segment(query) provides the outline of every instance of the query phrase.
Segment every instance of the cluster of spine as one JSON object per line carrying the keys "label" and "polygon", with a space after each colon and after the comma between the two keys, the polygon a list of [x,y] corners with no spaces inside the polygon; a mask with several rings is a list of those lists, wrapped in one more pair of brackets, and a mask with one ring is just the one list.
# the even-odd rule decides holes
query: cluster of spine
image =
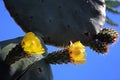
{"label": "cluster of spine", "polygon": [[63,49],[65,50],[56,51],[49,54],[44,58],[46,62],[46,63],[53,64],[64,64],[62,63],[68,64],[66,63],[70,62],[69,54],[67,49]]}
{"label": "cluster of spine", "polygon": [[117,31],[113,29],[109,28],[105,28],[99,32],[96,36],[96,40],[97,39],[102,42],[105,42],[107,44],[111,44],[115,42],[116,42],[117,39],[119,35]]}
{"label": "cluster of spine", "polygon": [[5,63],[9,65],[13,64],[16,60],[17,61],[26,56],[26,55],[22,48],[20,44],[17,45],[10,51],[9,52],[5,59]]}
{"label": "cluster of spine", "polygon": [[99,53],[103,54],[107,52],[108,52],[109,48],[109,47],[106,43],[98,41],[94,41],[92,42],[91,43],[90,48]]}
{"label": "cluster of spine", "polygon": [[93,41],[92,40],[90,44],[90,48],[91,48],[95,51],[99,53],[103,54],[107,52],[108,52],[109,48],[109,44],[111,44],[117,41],[117,39],[119,35],[117,31],[113,29],[109,28],[104,28],[104,29],[100,31],[96,36],[95,34],[95,37]]}

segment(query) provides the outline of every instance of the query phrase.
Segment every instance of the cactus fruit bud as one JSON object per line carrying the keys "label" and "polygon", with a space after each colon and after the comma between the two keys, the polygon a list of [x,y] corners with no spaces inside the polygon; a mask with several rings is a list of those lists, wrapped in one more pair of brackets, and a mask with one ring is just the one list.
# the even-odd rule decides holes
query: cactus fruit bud
{"label": "cactus fruit bud", "polygon": [[103,54],[109,51],[109,45],[106,44],[106,43],[98,41],[93,41],[92,43],[91,41],[90,48],[99,53]]}
{"label": "cactus fruit bud", "polygon": [[105,28],[101,30],[98,34],[94,36],[94,40],[92,41],[91,42],[89,45],[91,49],[92,49],[99,53],[103,54],[107,52],[108,52],[109,48],[109,44],[111,44],[117,41],[117,40],[119,36],[118,32],[115,30],[111,28]]}
{"label": "cactus fruit bud", "polygon": [[96,36],[96,40],[97,39],[102,42],[105,42],[107,44],[111,44],[117,41],[119,35],[117,31],[113,29],[109,28],[105,28],[99,32]]}
{"label": "cactus fruit bud", "polygon": [[63,50],[61,50],[53,52],[49,54],[45,57],[45,61],[50,64],[63,64],[63,63],[67,64],[69,61],[70,63],[68,51],[65,49]]}
{"label": "cactus fruit bud", "polygon": [[53,64],[59,64],[66,63],[67,64],[69,62],[76,64],[81,64],[85,63],[86,59],[84,58],[86,57],[85,48],[78,40],[77,42],[73,43],[66,49],[58,51],[53,52],[50,54],[49,54],[45,57],[45,61],[48,63]]}

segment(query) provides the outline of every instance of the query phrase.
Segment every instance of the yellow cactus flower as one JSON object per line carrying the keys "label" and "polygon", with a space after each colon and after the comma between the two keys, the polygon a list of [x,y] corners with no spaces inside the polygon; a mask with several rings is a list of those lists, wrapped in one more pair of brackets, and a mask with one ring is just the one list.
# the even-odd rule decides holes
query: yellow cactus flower
{"label": "yellow cactus flower", "polygon": [[42,54],[46,51],[45,50],[42,45],[41,42],[37,36],[35,36],[35,34],[31,32],[28,32],[24,37],[21,43],[21,45],[23,49],[26,53],[30,55],[33,54]]}
{"label": "yellow cactus flower", "polygon": [[70,62],[74,63],[75,64],[81,64],[85,63],[86,59],[85,60],[86,57],[85,46],[84,46],[79,42],[81,41],[78,41],[74,43],[71,42],[71,44],[68,48],[68,50],[70,58]]}

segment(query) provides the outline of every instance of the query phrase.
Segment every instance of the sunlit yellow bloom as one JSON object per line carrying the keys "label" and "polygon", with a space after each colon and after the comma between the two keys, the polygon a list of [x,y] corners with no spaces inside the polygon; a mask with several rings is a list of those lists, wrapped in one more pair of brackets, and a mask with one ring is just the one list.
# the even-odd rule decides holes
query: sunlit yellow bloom
{"label": "sunlit yellow bloom", "polygon": [[45,50],[42,45],[41,42],[37,36],[35,36],[35,34],[31,32],[28,32],[24,37],[21,43],[21,45],[24,51],[28,54],[42,54],[46,51]]}
{"label": "sunlit yellow bloom", "polygon": [[85,63],[86,59],[85,60],[86,57],[85,46],[84,46],[79,42],[81,41],[78,41],[74,43],[71,42],[71,44],[68,49],[70,58],[70,62],[74,63],[75,64],[81,64]]}

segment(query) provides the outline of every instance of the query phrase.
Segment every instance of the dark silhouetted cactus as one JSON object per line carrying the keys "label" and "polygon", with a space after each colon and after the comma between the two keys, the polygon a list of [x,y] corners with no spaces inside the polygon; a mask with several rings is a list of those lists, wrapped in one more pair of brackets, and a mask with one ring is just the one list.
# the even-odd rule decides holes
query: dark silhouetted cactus
{"label": "dark silhouetted cactus", "polygon": [[[45,50],[44,54],[37,54],[35,51],[35,54],[29,54],[29,56],[22,45],[23,44],[24,46],[24,42],[22,43],[23,38],[21,37],[14,39],[9,40],[0,42],[0,74],[3,74],[2,76],[0,75],[0,79],[3,80],[53,80],[50,64],[60,64],[64,63],[66,64],[69,62],[76,64],[81,63],[85,63],[85,50],[83,45],[88,46],[95,51],[102,54],[106,53],[109,49],[109,44],[113,43],[118,38],[118,34],[115,30],[111,29],[104,29],[103,26],[105,22],[106,16],[105,11],[106,7],[105,0],[4,0],[5,5],[9,12],[16,22],[26,33],[31,32],[35,33],[41,42],[41,44]],[[47,44],[64,47],[64,49],[59,51],[51,52],[53,53],[48,54],[45,44]],[[74,41],[77,46],[76,47],[73,43],[69,46],[70,41],[74,43]],[[79,44],[75,42],[79,41],[83,44]],[[107,40],[102,38],[108,38]],[[35,44],[34,40],[32,43]],[[112,4],[107,3],[110,5]],[[72,49],[71,47],[72,44]]]}
{"label": "dark silhouetted cactus", "polygon": [[[105,20],[105,15],[106,17],[105,10],[106,6],[104,0],[63,0],[51,0],[53,1],[47,0],[30,0],[32,1],[26,0],[4,0],[5,5],[8,10],[10,13],[10,14],[22,29],[26,32],[33,32],[41,36],[45,43],[47,44],[64,47],[64,46],[68,46],[70,41],[74,42],[80,40],[83,44],[88,46],[88,44],[92,39],[93,41],[93,35],[96,35],[102,28],[104,24]],[[87,36],[86,33],[89,33]]]}

